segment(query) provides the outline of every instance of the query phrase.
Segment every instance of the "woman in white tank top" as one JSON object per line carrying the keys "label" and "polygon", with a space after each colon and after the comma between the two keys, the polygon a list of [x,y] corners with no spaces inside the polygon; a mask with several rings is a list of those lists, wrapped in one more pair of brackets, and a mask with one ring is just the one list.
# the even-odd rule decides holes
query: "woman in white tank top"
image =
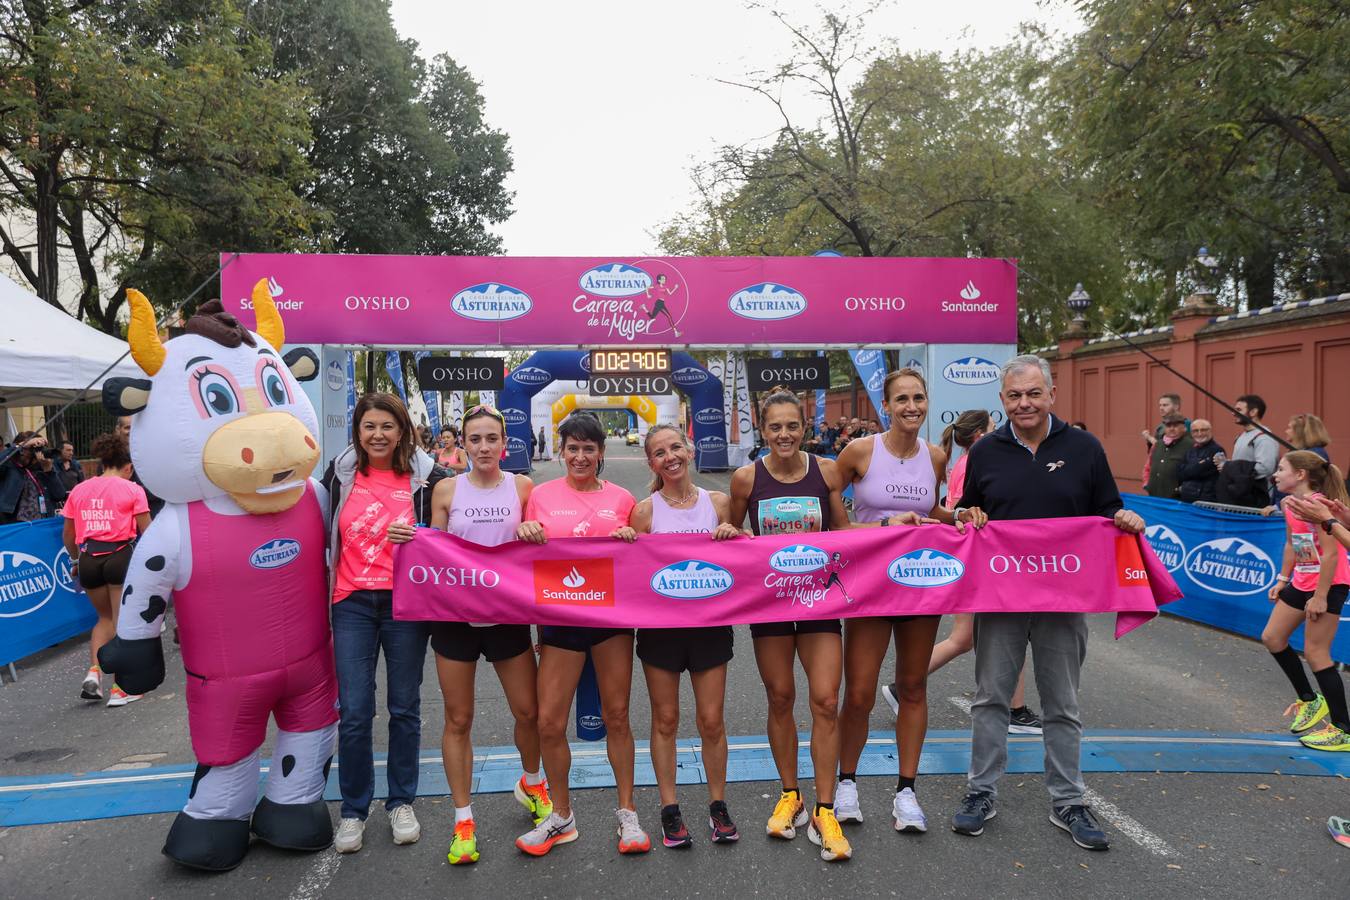
{"label": "woman in white tank top", "polygon": [[[732,658],[732,627],[719,627],[637,630],[637,656],[642,661],[652,707],[651,758],[660,791],[663,842],[668,848],[688,847],[693,840],[682,819],[676,796],[676,736],[680,718],[680,672],[690,671],[710,802],[708,819],[711,842],[728,843],[740,838],[725,803],[727,744],[723,711],[728,661]],[[654,426],[645,437],[645,452],[654,477],[650,496],[636,504],[629,523],[638,533],[701,533],[721,541],[742,535],[741,529],[729,523],[730,501],[725,493],[707,491],[693,484],[690,470],[693,454],[685,434],[676,426],[667,424]]]}
{"label": "woman in white tank top", "polygon": [[[896,679],[900,708],[895,723],[900,773],[892,805],[893,825],[898,832],[925,832],[926,820],[913,790],[928,718],[926,691],[928,668],[940,620],[940,616],[854,617],[845,622],[844,651],[844,701],[840,716],[840,778],[836,794],[835,814],[840,822],[862,822],[855,780],[857,766],[867,739],[869,719],[876,697],[878,676],[893,634],[896,648]],[[887,376],[882,390],[891,425],[885,432],[851,442],[835,463],[844,483],[854,485],[854,511],[857,522],[916,525],[931,523],[983,526],[986,516],[979,510],[950,511],[939,503],[938,489],[946,474],[946,453],[919,435],[929,410],[926,383],[917,369],[903,368]]]}

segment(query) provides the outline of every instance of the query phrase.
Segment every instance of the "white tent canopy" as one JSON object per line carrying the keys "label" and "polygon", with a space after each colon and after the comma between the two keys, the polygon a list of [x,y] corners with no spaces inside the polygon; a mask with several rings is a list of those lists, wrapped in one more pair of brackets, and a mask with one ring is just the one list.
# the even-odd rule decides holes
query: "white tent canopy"
{"label": "white tent canopy", "polygon": [[80,392],[89,389],[85,399],[97,400],[105,377],[146,377],[129,356],[100,379],[100,374],[128,351],[128,344],[82,323],[0,274],[0,407],[16,407],[63,403],[80,398]]}

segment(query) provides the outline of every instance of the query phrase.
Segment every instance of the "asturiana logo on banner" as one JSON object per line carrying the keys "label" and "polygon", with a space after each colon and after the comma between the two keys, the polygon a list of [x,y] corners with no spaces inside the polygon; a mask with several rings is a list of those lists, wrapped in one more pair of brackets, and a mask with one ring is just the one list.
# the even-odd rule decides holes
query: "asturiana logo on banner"
{"label": "asturiana logo on banner", "polygon": [[590,559],[539,560],[533,563],[536,605],[562,605],[592,607],[612,607],[614,603],[614,562],[612,558]]}
{"label": "asturiana logo on banner", "polygon": [[327,389],[335,392],[345,390],[346,386],[346,380],[344,368],[340,362],[334,360],[326,367],[325,376],[325,382]]}
{"label": "asturiana logo on banner", "polygon": [[35,612],[47,603],[55,594],[57,582],[51,567],[37,557],[17,551],[0,551],[0,618],[14,618]]}
{"label": "asturiana logo on banner", "polygon": [[705,425],[715,425],[724,424],[725,419],[722,411],[714,408],[705,408],[697,411],[694,415],[694,420],[696,424]]}
{"label": "asturiana logo on banner", "polygon": [[698,451],[705,453],[712,453],[725,451],[727,447],[725,439],[721,437],[712,436],[702,438],[696,442],[696,447]]}
{"label": "asturiana logo on banner", "polygon": [[822,549],[811,545],[799,544],[780,549],[771,556],[769,562],[770,566],[777,571],[789,574],[797,574],[813,572],[824,567],[829,560],[828,554]]}
{"label": "asturiana logo on banner", "polygon": [[703,369],[693,366],[687,366],[673,371],[671,378],[678,385],[685,387],[694,386],[702,383],[709,378],[709,374]]}
{"label": "asturiana logo on banner", "polygon": [[526,412],[519,408],[508,407],[500,410],[504,420],[508,426],[522,425],[526,423],[528,419]]}
{"label": "asturiana logo on banner", "polygon": [[724,593],[734,585],[734,579],[730,572],[721,566],[701,560],[685,560],[664,567],[656,572],[651,579],[651,587],[656,593],[671,599],[686,600],[708,599]]}
{"label": "asturiana logo on banner", "polygon": [[518,318],[530,312],[533,306],[531,298],[523,291],[504,284],[488,282],[471,286],[456,293],[451,300],[451,310],[464,318],[479,321],[504,321]]}
{"label": "asturiana logo on banner", "polygon": [[886,373],[881,369],[876,369],[869,375],[866,388],[869,392],[874,393],[880,392],[884,383]]}
{"label": "asturiana logo on banner", "polygon": [[507,450],[510,455],[526,454],[528,451],[526,442],[520,438],[515,436],[508,436],[507,441]]}
{"label": "asturiana logo on banner", "polygon": [[927,588],[950,584],[962,578],[965,572],[964,562],[950,554],[930,548],[921,548],[902,555],[892,561],[888,567],[887,574],[894,583],[910,587]]}
{"label": "asturiana logo on banner", "polygon": [[1196,545],[1185,558],[1185,572],[1197,585],[1217,593],[1234,596],[1257,593],[1267,590],[1277,574],[1277,568],[1268,555],[1259,547],[1241,538],[1233,537],[1212,540]]}
{"label": "asturiana logo on banner", "polygon": [[259,569],[275,569],[286,565],[298,557],[301,552],[301,545],[297,540],[285,538],[279,538],[268,542],[255,549],[250,557],[250,565]]}
{"label": "asturiana logo on banner", "polygon": [[549,372],[541,368],[533,366],[520,366],[511,371],[511,377],[523,384],[535,385],[548,383],[553,377]]}
{"label": "asturiana logo on banner", "polygon": [[857,352],[853,357],[855,367],[863,367],[870,366],[876,363],[879,355],[879,350],[863,350]]}
{"label": "asturiana logo on banner", "polygon": [[1175,572],[1181,567],[1186,556],[1186,547],[1177,533],[1162,523],[1145,527],[1145,535],[1155,554],[1170,572]]}
{"label": "asturiana logo on banner", "polygon": [[70,573],[71,567],[71,558],[63,546],[58,552],[53,561],[52,568],[56,576],[58,587],[72,593],[77,593],[82,590]]}
{"label": "asturiana logo on banner", "polygon": [[971,356],[964,359],[958,359],[948,364],[942,371],[943,378],[951,383],[959,385],[981,385],[997,382],[1000,376],[1001,366],[987,359]]}
{"label": "asturiana logo on banner", "polygon": [[588,294],[601,297],[620,298],[643,294],[653,286],[653,280],[647,272],[636,266],[617,262],[591,268],[582,274],[579,280],[579,287]]}
{"label": "asturiana logo on banner", "polygon": [[744,318],[763,321],[770,321],[787,319],[803,313],[807,306],[807,300],[801,293],[788,286],[772,282],[765,282],[746,287],[738,291],[729,298],[728,304],[731,312]]}

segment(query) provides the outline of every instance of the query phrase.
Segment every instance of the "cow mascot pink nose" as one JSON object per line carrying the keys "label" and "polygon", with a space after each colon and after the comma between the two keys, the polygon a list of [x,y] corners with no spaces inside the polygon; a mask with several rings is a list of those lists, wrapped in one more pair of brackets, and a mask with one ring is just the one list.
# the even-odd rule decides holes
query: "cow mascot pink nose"
{"label": "cow mascot pink nose", "polygon": [[[162,852],[184,866],[213,871],[229,870],[243,861],[252,836],[285,849],[318,851],[333,843],[333,822],[322,798],[336,737],[337,691],[328,614],[324,511],[319,484],[310,477],[319,459],[317,416],[297,381],[315,377],[319,361],[304,348],[281,356],[284,328],[264,279],[253,289],[258,331],[249,332],[215,300],[203,305],[178,337],[161,343],[150,303],[138,291],[127,291],[133,313],[127,340],[147,379],[111,379],[104,385],[104,405],[116,415],[133,415],[130,444],[133,463],[147,490],[167,501],[134,549],[123,594],[116,638],[100,650],[100,663],[128,693],[144,693],[161,685],[166,670],[160,633],[168,601],[174,599],[186,680],[188,723],[198,765],[184,806],[170,829]],[[270,717],[276,720],[278,734],[262,800],[258,800],[259,757]]]}

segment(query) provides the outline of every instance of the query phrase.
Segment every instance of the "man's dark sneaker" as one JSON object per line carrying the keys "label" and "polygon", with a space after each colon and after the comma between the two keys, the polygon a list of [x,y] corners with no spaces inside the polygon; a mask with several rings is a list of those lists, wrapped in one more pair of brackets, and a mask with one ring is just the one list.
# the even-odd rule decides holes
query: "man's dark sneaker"
{"label": "man's dark sneaker", "polygon": [[692,838],[683,822],[679,806],[677,804],[663,807],[661,811],[661,823],[664,845],[668,848],[684,848],[692,845]]}
{"label": "man's dark sneaker", "polygon": [[899,705],[897,687],[895,682],[884,684],[881,691],[884,699],[894,714],[898,716],[899,710]]}
{"label": "man's dark sneaker", "polygon": [[715,843],[731,843],[739,840],[738,830],[731,818],[726,803],[722,801],[713,801],[709,807],[709,823],[711,831],[711,840]]}
{"label": "man's dark sneaker", "polygon": [[987,792],[973,792],[966,795],[959,810],[952,819],[952,828],[955,833],[971,836],[977,836],[983,833],[985,823],[997,815],[992,795]]}
{"label": "man's dark sneaker", "polygon": [[1028,706],[1024,706],[1010,710],[1010,720],[1008,734],[1043,734],[1043,722],[1035,711]]}
{"label": "man's dark sneaker", "polygon": [[1070,833],[1075,844],[1082,848],[1090,850],[1108,850],[1109,841],[1092,814],[1089,808],[1083,805],[1071,805],[1054,809],[1050,816],[1050,821],[1058,827]]}

